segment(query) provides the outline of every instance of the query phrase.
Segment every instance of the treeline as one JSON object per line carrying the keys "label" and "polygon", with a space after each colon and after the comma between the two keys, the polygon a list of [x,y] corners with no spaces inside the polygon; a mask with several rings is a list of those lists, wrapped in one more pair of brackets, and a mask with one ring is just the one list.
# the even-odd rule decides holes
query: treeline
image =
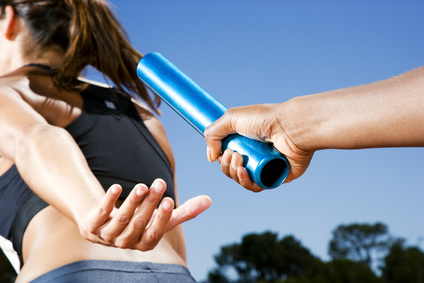
{"label": "treeline", "polygon": [[235,243],[223,246],[215,257],[217,267],[208,273],[208,280],[204,283],[224,283],[233,282],[254,283],[360,283],[424,283],[424,252],[417,246],[408,246],[404,239],[390,235],[387,225],[382,223],[368,224],[353,223],[348,225],[339,225],[333,232],[328,245],[328,251],[331,261],[325,261],[314,255],[301,242],[291,235],[279,238],[277,233],[267,232],[259,234],[253,233],[243,236],[240,243]]}

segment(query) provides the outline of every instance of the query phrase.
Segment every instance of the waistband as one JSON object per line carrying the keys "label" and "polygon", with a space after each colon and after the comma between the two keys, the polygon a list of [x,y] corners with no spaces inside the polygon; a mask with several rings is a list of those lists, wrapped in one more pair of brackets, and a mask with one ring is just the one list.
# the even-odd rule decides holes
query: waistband
{"label": "waistband", "polygon": [[101,260],[85,260],[68,264],[53,270],[31,281],[32,283],[63,282],[119,282],[160,283],[174,282],[191,283],[196,282],[188,270],[188,269],[180,265],[172,264],[166,264],[146,262],[113,261]]}

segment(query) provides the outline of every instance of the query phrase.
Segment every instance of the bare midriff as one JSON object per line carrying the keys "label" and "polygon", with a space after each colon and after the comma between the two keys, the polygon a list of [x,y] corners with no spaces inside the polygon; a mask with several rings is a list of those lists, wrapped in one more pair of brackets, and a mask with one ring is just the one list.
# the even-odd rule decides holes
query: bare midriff
{"label": "bare midriff", "polygon": [[109,260],[116,261],[149,262],[169,264],[174,264],[186,266],[184,254],[177,253],[180,248],[176,243],[184,243],[182,228],[178,227],[167,233],[152,251],[144,252],[136,250],[122,249],[114,247],[110,247],[90,242],[82,238],[79,232],[77,225],[51,206],[48,206],[37,214],[30,222],[25,232],[23,240],[23,251],[24,265],[18,277],[16,282],[28,282],[54,269],[74,262],[88,260]]}

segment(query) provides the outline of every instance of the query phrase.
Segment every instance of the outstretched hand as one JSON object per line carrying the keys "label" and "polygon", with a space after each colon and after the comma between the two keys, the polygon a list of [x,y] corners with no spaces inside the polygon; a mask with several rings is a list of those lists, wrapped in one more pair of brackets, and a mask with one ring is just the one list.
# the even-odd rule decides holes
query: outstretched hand
{"label": "outstretched hand", "polygon": [[178,225],[186,221],[194,218],[208,208],[211,204],[210,198],[206,196],[199,196],[189,200],[178,208],[174,209],[174,202],[170,197],[165,197],[162,201],[158,207],[158,205],[166,189],[166,183],[161,179],[156,179],[149,190],[145,184],[137,184],[118,210],[115,205],[122,191],[121,186],[115,185],[111,186],[100,203],[96,207],[92,208],[80,226],[80,232],[83,237],[93,242],[121,248],[136,249],[142,251],[152,250],[159,242],[166,232],[171,230]]}

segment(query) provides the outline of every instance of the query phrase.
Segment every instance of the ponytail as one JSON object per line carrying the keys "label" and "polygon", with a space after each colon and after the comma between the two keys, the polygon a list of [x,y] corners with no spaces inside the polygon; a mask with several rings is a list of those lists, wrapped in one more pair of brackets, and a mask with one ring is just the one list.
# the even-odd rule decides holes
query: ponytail
{"label": "ponytail", "polygon": [[138,94],[150,107],[156,111],[156,107],[160,104],[160,99],[156,96],[154,101],[152,101],[143,84],[137,77],[136,68],[137,64],[143,56],[131,46],[124,30],[105,2],[100,0],[64,0],[73,9],[72,14],[73,15],[69,31],[69,47],[65,55],[63,64],[56,78],[57,82],[66,81],[72,78],[88,65],[91,65],[112,80],[121,92],[126,93],[125,89]]}
{"label": "ponytail", "polygon": [[43,48],[58,46],[64,51],[63,64],[52,73],[52,79],[55,85],[61,88],[79,90],[83,86],[77,79],[82,70],[91,65],[110,79],[122,94],[127,95],[134,93],[141,97],[157,114],[160,101],[158,96],[151,97],[142,83],[137,77],[136,66],[143,55],[131,46],[125,31],[108,6],[107,2],[103,0],[2,0],[1,7],[5,4],[13,6],[20,16],[24,18],[37,45]]}

